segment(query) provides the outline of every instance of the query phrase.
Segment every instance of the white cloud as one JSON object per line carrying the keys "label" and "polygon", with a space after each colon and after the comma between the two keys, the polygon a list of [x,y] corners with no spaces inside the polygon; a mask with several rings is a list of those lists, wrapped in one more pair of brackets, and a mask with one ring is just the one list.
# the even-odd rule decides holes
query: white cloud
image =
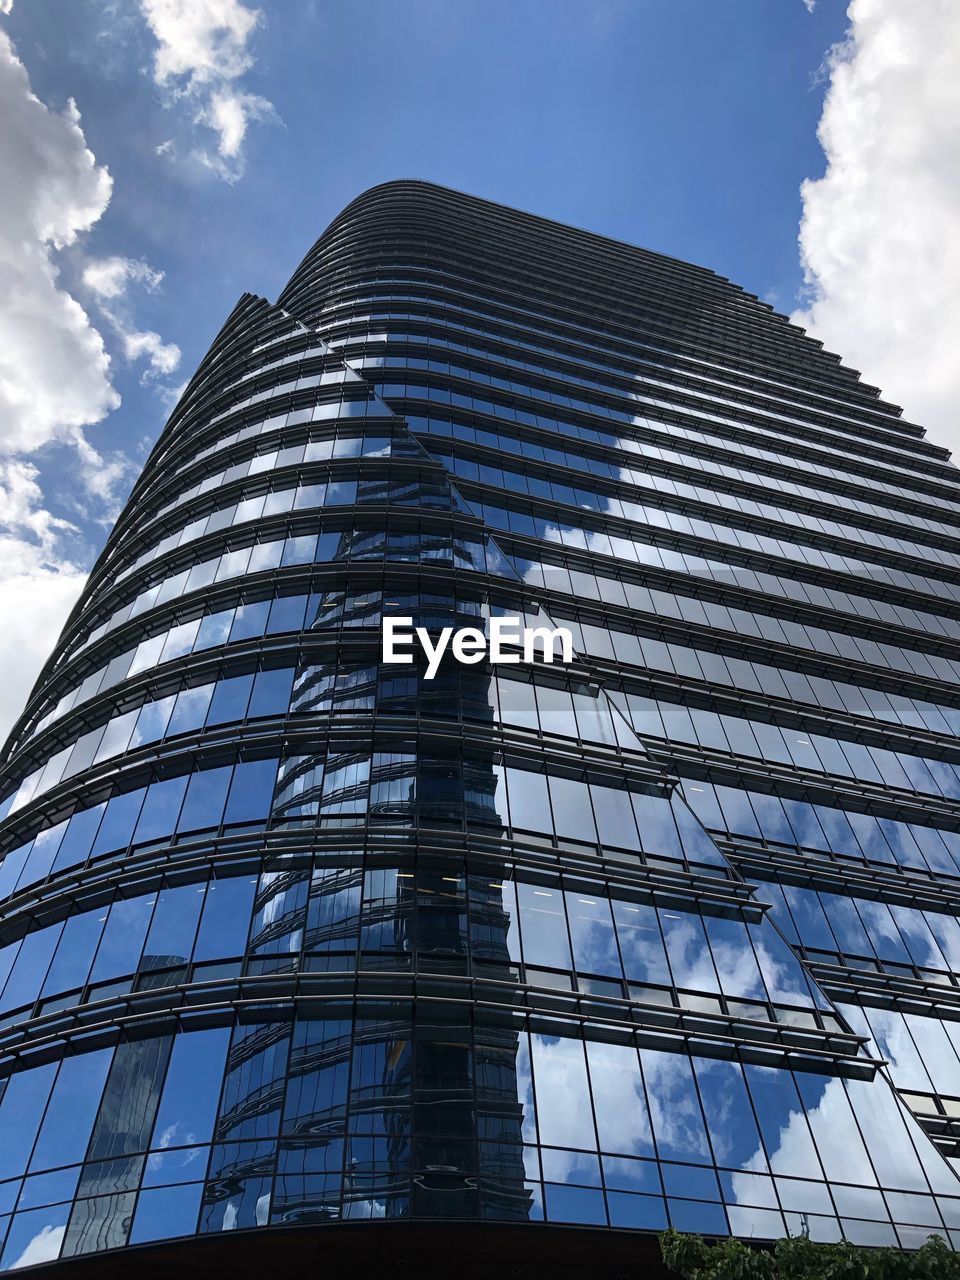
{"label": "white cloud", "polygon": [[[110,200],[112,180],[87,147],[74,102],[61,115],[50,111],[32,92],[27,73],[8,37],[0,31],[0,194],[0,451],[0,572],[4,625],[0,635],[0,668],[5,673],[0,693],[0,732],[7,732],[86,578],[82,562],[89,553],[73,524],[46,511],[35,465],[21,457],[56,442],[86,445],[83,428],[100,420],[120,402],[110,380],[109,359],[101,336],[80,304],[61,287],[54,255],[97,222]],[[97,471],[96,482],[101,487],[115,477],[116,464]]]}
{"label": "white cloud", "polygon": [[[27,73],[6,33],[0,31],[0,238],[0,587],[4,623],[0,636],[0,734],[7,733],[84,583],[92,550],[74,524],[49,510],[32,455],[48,460],[54,446],[69,451],[69,507],[86,518],[105,523],[113,517],[131,477],[132,463],[123,454],[105,454],[91,444],[84,432],[119,405],[104,340],[85,309],[61,284],[57,255],[97,223],[109,204],[112,188],[111,176],[88,149],[75,104],[71,100],[62,114],[53,112],[33,94]],[[111,258],[92,264],[88,288],[101,305],[113,308],[124,322],[123,293],[133,283],[154,290],[163,278],[144,263]],[[157,375],[172,371],[180,356],[176,348],[127,324],[121,336],[128,358],[146,358]]]}
{"label": "white cloud", "polygon": [[26,529],[35,537],[39,554],[44,557],[51,551],[56,540],[61,534],[76,531],[69,521],[54,516],[39,506],[43,495],[37,482],[38,469],[28,461],[0,459],[0,527],[7,529]]}
{"label": "white cloud", "polygon": [[27,74],[8,37],[0,31],[0,113],[5,123],[0,135],[0,323],[0,451],[25,451],[34,449],[74,428],[97,422],[120,403],[109,377],[109,360],[102,339],[82,307],[60,287],[53,252],[71,244],[100,218],[111,198],[111,177],[86,146],[78,112],[72,100],[63,114],[52,113],[31,91]]}
{"label": "white cloud", "polygon": [[800,247],[810,298],[793,317],[904,409],[906,417],[930,428],[933,440],[955,448],[960,444],[960,378],[956,353],[960,347],[960,123],[960,8],[954,0],[926,0],[921,4],[905,4],[898,0],[851,0],[848,39],[828,56],[830,83],[818,132],[828,162],[824,178],[804,182]]}
{"label": "white cloud", "polygon": [[155,331],[136,331],[123,334],[125,353],[130,360],[136,360],[143,356],[147,357],[149,369],[147,377],[150,373],[161,376],[173,373],[179,365],[181,353],[177,344],[165,344]]}
{"label": "white cloud", "polygon": [[11,1265],[12,1270],[55,1259],[58,1257],[66,1229],[64,1225],[55,1226],[45,1225],[30,1241],[24,1250]]}
{"label": "white cloud", "polygon": [[[190,379],[186,378],[174,386],[166,385],[156,388],[163,406],[168,415],[172,412],[189,384]],[[147,441],[144,456],[151,446],[151,442]]]}
{"label": "white cloud", "polygon": [[[79,477],[81,484],[81,495],[74,494],[74,500],[87,517],[106,527],[112,526],[120,511],[123,500],[139,469],[137,465],[123,453],[116,452],[105,455],[91,445],[84,435],[78,432],[72,443],[79,468]],[[84,508],[83,495],[93,499],[93,511]]]}
{"label": "white cloud", "polygon": [[142,0],[143,9],[160,45],[155,58],[155,72],[159,84],[187,76],[193,84],[203,85],[238,78],[252,67],[253,60],[247,48],[248,39],[262,20],[261,11],[248,9],[240,0]]}
{"label": "white cloud", "polygon": [[96,297],[101,311],[123,344],[124,354],[132,363],[145,356],[148,367],[141,380],[145,382],[174,373],[179,364],[181,353],[177,344],[164,342],[156,332],[136,330],[125,301],[130,284],[140,285],[154,293],[162,283],[163,273],[151,267],[144,261],[114,256],[108,258],[89,261],[83,271],[83,283]]}
{"label": "white cloud", "polygon": [[[193,108],[193,121],[218,135],[214,152],[201,148],[194,154],[228,181],[235,181],[243,173],[243,144],[250,121],[276,120],[273,105],[265,98],[241,89],[237,83],[255,64],[248,44],[262,20],[262,11],[249,8],[239,0],[140,0],[142,12],[157,43],[153,71],[155,84],[170,92],[173,100],[186,100]],[[172,152],[172,144],[169,139],[159,146],[158,155]]]}
{"label": "white cloud", "polygon": [[269,120],[274,114],[272,104],[261,96],[226,89],[217,91],[211,95],[208,105],[198,112],[196,119],[219,134],[218,154],[225,161],[236,162],[241,156],[242,146],[250,120]]}
{"label": "white cloud", "polygon": [[77,528],[42,508],[43,497],[34,464],[20,460],[0,460],[0,585],[2,589],[4,626],[0,635],[0,664],[5,675],[0,685],[0,737],[4,737],[23,706],[34,682],[88,575],[79,562],[86,556]]}
{"label": "white cloud", "polygon": [[123,295],[131,282],[142,284],[151,292],[156,290],[163,281],[163,273],[150,267],[145,261],[113,256],[108,258],[88,261],[83,270],[83,282],[101,298],[114,299]]}

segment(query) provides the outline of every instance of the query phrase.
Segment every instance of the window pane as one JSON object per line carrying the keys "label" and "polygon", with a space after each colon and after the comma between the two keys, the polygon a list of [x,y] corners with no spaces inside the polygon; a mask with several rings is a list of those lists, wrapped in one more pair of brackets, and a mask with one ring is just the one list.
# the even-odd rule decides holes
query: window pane
{"label": "window pane", "polygon": [[747,1065],[743,1068],[772,1171],[789,1176],[822,1179],[822,1173],[803,1110],[790,1071]]}
{"label": "window pane", "polygon": [[275,757],[270,759],[239,763],[236,767],[224,818],[225,823],[248,822],[265,819],[269,813],[277,775],[278,761]]}
{"label": "window pane", "polygon": [[566,838],[593,843],[597,843],[597,833],[591,806],[590,787],[584,782],[550,775],[549,788],[552,803],[555,829],[561,839]]}
{"label": "window pane", "polygon": [[294,673],[294,667],[286,667],[259,672],[256,677],[247,714],[251,717],[272,716],[285,714],[289,705]]}
{"label": "window pane", "polygon": [[659,1158],[694,1162],[710,1162],[710,1154],[699,1101],[694,1083],[690,1059],[683,1054],[641,1049],[640,1056]]}
{"label": "window pane", "polygon": [[185,689],[178,694],[172,715],[167,730],[167,737],[196,730],[204,724],[215,685],[210,683]]}
{"label": "window pane", "polygon": [[253,685],[253,673],[222,679],[216,683],[206,720],[207,726],[242,720],[245,715]]}
{"label": "window pane", "polygon": [[586,1047],[601,1151],[640,1156],[654,1156],[653,1141],[636,1050],[630,1046],[588,1042]]}
{"label": "window pane", "polygon": [[550,834],[552,830],[546,778],[541,774],[509,768],[506,771],[509,792],[511,824],[515,827]]}
{"label": "window pane", "polygon": [[138,898],[115,901],[110,911],[91,974],[91,982],[133,973],[137,967],[157,896],[152,894]]}
{"label": "window pane", "polygon": [[85,981],[104,926],[105,912],[102,908],[69,918],[65,925],[43,988],[43,995],[66,990],[76,986],[82,986]]}
{"label": "window pane", "polygon": [[331,1129],[341,1124],[347,1097],[350,1061],[351,1024],[339,1020],[297,1021],[291,1047],[289,1073],[283,1121],[283,1132],[309,1134]]}
{"label": "window pane", "polygon": [[248,933],[256,883],[255,879],[238,877],[229,879],[211,881],[205,899],[194,955],[195,962],[241,955],[244,951]]}
{"label": "window pane", "polygon": [[0,1001],[0,1011],[11,1010],[33,1002],[40,990],[64,926],[57,924],[27,935],[20,946]]}
{"label": "window pane", "polygon": [[58,1257],[64,1230],[71,1207],[68,1203],[50,1208],[38,1209],[18,1214],[13,1218],[0,1262],[0,1267],[5,1270],[52,1260]]}
{"label": "window pane", "polygon": [[596,1150],[596,1139],[590,1108],[585,1103],[589,1095],[583,1041],[532,1034],[531,1039],[533,1063],[533,1074],[540,1142],[546,1145]]}
{"label": "window pane", "polygon": [[171,1037],[165,1036],[120,1043],[116,1050],[104,1092],[103,1100],[90,1143],[88,1160],[109,1160],[114,1157],[142,1151],[146,1148],[154,1120],[162,1082],[170,1053]]}
{"label": "window pane", "polygon": [[648,905],[628,903],[614,900],[612,904],[623,962],[625,976],[629,982],[647,984],[672,985],[668,968],[656,909]]}
{"label": "window pane", "polygon": [[159,894],[141,962],[141,969],[159,969],[186,962],[190,959],[199,918],[207,887],[206,882],[162,890]]}
{"label": "window pane", "polygon": [[703,923],[709,940],[714,962],[719,975],[721,989],[726,995],[764,1000],[765,988],[753,952],[748,932],[743,922],[704,914]]}
{"label": "window pane", "polygon": [[108,852],[124,849],[129,843],[138,818],[146,790],[143,788],[123,795],[115,796],[109,801],[92,850],[93,857]]}
{"label": "window pane", "polygon": [[153,1133],[152,1146],[159,1149],[208,1142],[212,1135],[230,1035],[228,1027],[177,1035],[173,1046]]}
{"label": "window pane", "polygon": [[0,1132],[4,1135],[0,1145],[0,1180],[18,1176],[25,1170],[57,1070],[57,1063],[50,1063],[41,1067],[15,1074],[10,1078],[0,1101]]}
{"label": "window pane", "polygon": [[143,1191],[139,1199],[128,1242],[134,1244],[148,1241],[193,1234],[196,1228],[203,1183],[194,1183]]}
{"label": "window pane", "polygon": [[660,913],[661,922],[675,986],[708,992],[716,992],[720,989],[701,919],[696,915],[663,909]]}
{"label": "window pane", "polygon": [[593,794],[596,820],[600,843],[630,849],[641,849],[630,795],[627,791],[604,787],[592,784],[590,788]]}
{"label": "window pane", "polygon": [[32,1172],[74,1163],[83,1159],[96,1115],[99,1108],[104,1085],[113,1055],[113,1049],[104,1049],[64,1059],[61,1064],[30,1166]]}
{"label": "window pane", "polygon": [[519,882],[517,887],[524,955],[524,960],[528,964],[568,969],[572,968],[564,910],[563,897],[560,891]]}
{"label": "window pane", "polygon": [[669,802],[665,796],[636,792],[630,796],[642,838],[642,847],[645,853],[668,858],[682,859],[684,855],[677,832]]}
{"label": "window pane", "polygon": [[191,776],[177,828],[179,832],[184,832],[219,827],[227,792],[233,771],[231,767],[225,766],[195,773]]}
{"label": "window pane", "polygon": [[616,978],[622,975],[609,899],[595,898],[579,893],[567,893],[565,896],[574,956],[574,967],[582,972],[600,974]]}
{"label": "window pane", "polygon": [[146,796],[133,839],[134,843],[144,842],[166,838],[174,831],[188,780],[185,776],[165,780],[153,783],[147,790]]}
{"label": "window pane", "polygon": [[748,1093],[738,1064],[719,1060],[695,1058],[694,1064],[708,1130],[717,1163],[729,1167],[747,1169],[754,1173],[766,1170],[766,1161]]}

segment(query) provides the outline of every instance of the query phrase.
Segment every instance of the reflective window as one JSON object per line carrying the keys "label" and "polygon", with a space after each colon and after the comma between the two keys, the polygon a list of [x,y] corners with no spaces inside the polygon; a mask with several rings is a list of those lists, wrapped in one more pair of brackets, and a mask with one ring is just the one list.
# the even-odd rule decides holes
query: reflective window
{"label": "reflective window", "polygon": [[217,1028],[177,1037],[170,1059],[153,1129],[152,1147],[161,1152],[170,1147],[187,1146],[210,1141],[219,1100],[225,1059],[230,1036],[227,1028]]}
{"label": "reflective window", "polygon": [[104,1084],[113,1055],[113,1050],[105,1049],[65,1059],[60,1066],[30,1164],[31,1172],[77,1162],[83,1158],[100,1103]]}

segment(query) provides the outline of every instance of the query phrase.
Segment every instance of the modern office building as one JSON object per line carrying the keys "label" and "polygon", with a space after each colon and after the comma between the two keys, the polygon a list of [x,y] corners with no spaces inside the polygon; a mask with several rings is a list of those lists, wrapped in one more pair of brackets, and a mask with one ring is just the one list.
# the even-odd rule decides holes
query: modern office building
{"label": "modern office building", "polygon": [[[960,487],[947,455],[832,354],[765,304],[709,270],[412,180],[367,190],[326,229],[275,304],[247,295],[237,304],[173,413],[9,741],[0,771],[0,1269],[37,1264],[56,1275],[252,1274],[374,1264],[411,1275],[658,1274],[655,1232],[664,1227],[764,1240],[806,1231],[816,1239],[915,1247],[934,1231],[960,1245]],[[403,617],[428,630],[488,625],[497,616],[572,632],[572,661],[442,662],[438,674],[382,660],[382,620]]]}

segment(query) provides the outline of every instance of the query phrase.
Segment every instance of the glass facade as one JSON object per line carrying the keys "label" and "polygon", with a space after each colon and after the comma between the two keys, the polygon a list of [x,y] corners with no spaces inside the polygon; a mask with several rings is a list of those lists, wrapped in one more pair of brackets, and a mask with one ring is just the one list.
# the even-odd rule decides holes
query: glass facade
{"label": "glass facade", "polygon": [[[343,1235],[344,1224],[475,1222],[490,1234],[556,1225],[631,1243],[665,1227],[766,1240],[788,1233],[914,1248],[934,1231],[960,1245],[960,487],[948,457],[833,355],[751,295],[709,271],[423,183],[397,181],[362,194],[326,230],[274,305],[247,294],[237,305],[175,409],[7,745],[0,767],[0,1270],[190,1238],[292,1227]],[[434,631],[508,617],[572,632],[573,663],[441,664],[439,675],[382,661],[381,626],[391,616]]]}

